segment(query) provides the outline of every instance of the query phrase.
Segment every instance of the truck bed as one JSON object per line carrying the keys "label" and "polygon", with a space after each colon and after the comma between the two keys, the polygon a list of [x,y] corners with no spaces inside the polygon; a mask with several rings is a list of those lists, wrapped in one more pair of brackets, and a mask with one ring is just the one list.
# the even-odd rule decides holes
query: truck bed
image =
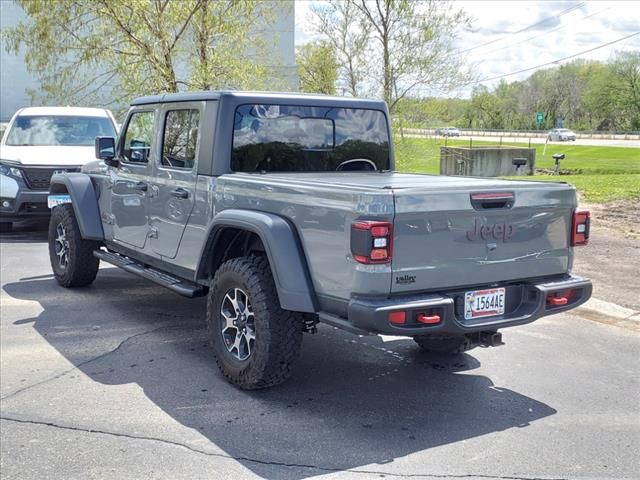
{"label": "truck bed", "polygon": [[[384,292],[388,295],[418,293],[560,275],[570,271],[573,255],[569,240],[573,209],[577,207],[574,187],[563,183],[443,176],[385,172],[296,173],[234,174],[223,176],[225,207],[262,210],[283,215],[296,226],[306,256],[315,289],[321,299],[348,301],[351,296],[372,295]],[[350,248],[351,224],[362,219],[387,221],[393,224],[393,259],[388,265],[361,265],[354,260]],[[497,193],[511,194],[514,202],[507,206],[482,204],[472,201],[472,195]]]}
{"label": "truck bed", "polygon": [[285,184],[311,185],[329,187],[339,186],[356,189],[393,189],[422,188],[432,190],[467,189],[474,188],[491,189],[502,188],[535,189],[546,186],[552,189],[574,190],[572,187],[563,182],[544,182],[528,180],[510,180],[491,178],[479,178],[456,176],[446,176],[427,174],[388,172],[294,172],[290,173],[238,174],[233,175],[252,178],[264,178],[268,183],[275,182]]}

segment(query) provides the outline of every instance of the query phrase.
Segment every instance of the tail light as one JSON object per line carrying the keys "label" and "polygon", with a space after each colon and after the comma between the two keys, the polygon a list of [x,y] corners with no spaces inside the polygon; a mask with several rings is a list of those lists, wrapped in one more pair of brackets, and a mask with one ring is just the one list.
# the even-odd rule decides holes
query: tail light
{"label": "tail light", "polygon": [[351,231],[351,250],[353,257],[357,262],[365,264],[381,264],[390,263],[392,258],[392,238],[393,226],[391,222],[371,221],[357,221],[352,224]]}
{"label": "tail light", "polygon": [[590,211],[586,210],[578,210],[574,212],[573,218],[571,240],[571,246],[583,246],[588,244],[590,229]]}

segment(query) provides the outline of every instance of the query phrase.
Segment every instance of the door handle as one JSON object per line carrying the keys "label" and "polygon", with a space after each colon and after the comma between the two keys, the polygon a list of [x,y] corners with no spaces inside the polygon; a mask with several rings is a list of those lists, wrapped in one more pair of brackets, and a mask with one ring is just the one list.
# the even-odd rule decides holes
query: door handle
{"label": "door handle", "polygon": [[171,191],[171,195],[175,197],[183,199],[187,199],[189,196],[189,192],[186,190],[182,188],[178,188],[176,189]]}
{"label": "door handle", "polygon": [[146,183],[142,182],[138,182],[134,184],[134,188],[137,190],[143,191],[147,191],[148,187],[148,186]]}

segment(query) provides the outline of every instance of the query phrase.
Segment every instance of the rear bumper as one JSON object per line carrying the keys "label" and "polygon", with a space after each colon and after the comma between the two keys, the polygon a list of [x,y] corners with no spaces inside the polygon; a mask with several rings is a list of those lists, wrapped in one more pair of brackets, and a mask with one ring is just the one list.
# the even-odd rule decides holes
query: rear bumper
{"label": "rear bumper", "polygon": [[[583,304],[591,297],[592,285],[590,280],[572,275],[567,275],[558,279],[503,285],[507,290],[507,303],[504,315],[470,320],[464,320],[464,292],[481,288],[477,287],[441,293],[379,299],[352,299],[348,308],[348,321],[355,329],[373,333],[409,336],[431,334],[465,334],[482,331],[494,331],[498,329],[529,323],[539,318],[569,310]],[[546,302],[549,295],[559,295],[569,291],[573,292],[566,305],[551,305]],[[388,319],[389,311],[406,311],[407,322],[403,325],[390,324]],[[440,322],[436,324],[423,324],[416,321],[418,314],[440,315]]]}

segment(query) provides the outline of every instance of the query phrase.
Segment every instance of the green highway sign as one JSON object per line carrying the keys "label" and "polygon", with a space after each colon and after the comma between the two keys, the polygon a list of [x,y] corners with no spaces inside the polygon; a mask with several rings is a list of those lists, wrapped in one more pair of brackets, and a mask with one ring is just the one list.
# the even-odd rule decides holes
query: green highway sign
{"label": "green highway sign", "polygon": [[540,125],[542,125],[544,122],[544,112],[537,112],[536,115],[536,123]]}

